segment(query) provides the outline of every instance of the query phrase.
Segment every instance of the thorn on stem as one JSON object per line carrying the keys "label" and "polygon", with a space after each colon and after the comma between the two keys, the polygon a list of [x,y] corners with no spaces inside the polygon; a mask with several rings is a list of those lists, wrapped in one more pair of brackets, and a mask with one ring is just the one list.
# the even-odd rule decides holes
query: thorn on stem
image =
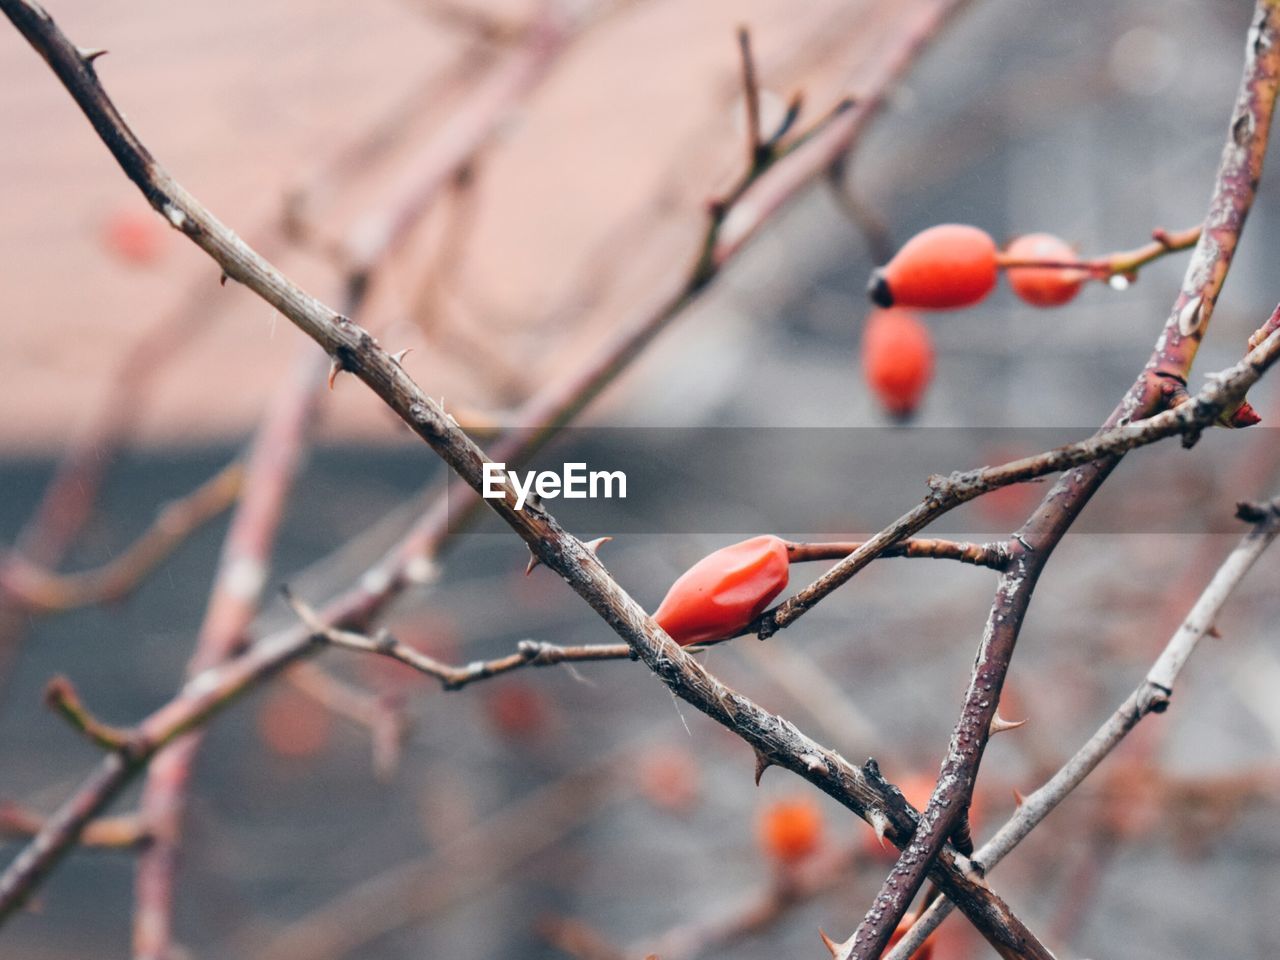
{"label": "thorn on stem", "polygon": [[332,361],[329,371],[327,381],[328,388],[331,392],[334,388],[335,381],[340,372],[344,372],[344,367],[340,360],[335,357]]}
{"label": "thorn on stem", "polygon": [[888,830],[890,825],[889,820],[884,812],[878,809],[874,809],[868,812],[868,819],[871,826],[882,849],[889,849],[886,839]]}
{"label": "thorn on stem", "polygon": [[85,66],[92,66],[95,60],[108,53],[108,50],[104,48],[88,48],[90,49],[77,48],[77,52]]}
{"label": "thorn on stem", "polygon": [[989,736],[993,736],[999,733],[1014,730],[1020,728],[1028,722],[1028,717],[1018,721],[1011,721],[1004,718],[997,712],[993,717],[990,723],[989,730]]}
{"label": "thorn on stem", "polygon": [[847,941],[843,943],[838,943],[832,940],[821,928],[819,932],[822,941],[830,952],[833,958],[837,958],[841,956],[842,951],[847,951],[849,944]]}
{"label": "thorn on stem", "polygon": [[765,770],[775,763],[759,750],[755,750],[754,784],[758,787]]}

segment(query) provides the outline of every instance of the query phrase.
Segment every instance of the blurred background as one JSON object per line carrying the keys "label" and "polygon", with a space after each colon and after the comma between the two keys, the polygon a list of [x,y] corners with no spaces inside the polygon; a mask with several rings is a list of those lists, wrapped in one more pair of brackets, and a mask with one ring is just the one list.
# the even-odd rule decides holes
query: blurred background
{"label": "blurred background", "polygon": [[[802,90],[804,130],[844,96],[868,97],[912,38],[927,36],[940,7],[930,0],[601,0],[547,5],[519,0],[99,4],[51,0],[50,11],[77,43],[110,49],[97,70],[142,139],[179,180],[311,292],[346,304],[350,270],[399,210],[415,211],[380,255],[359,318],[462,423],[487,432],[543,387],[570,378],[605,344],[685,283],[705,229],[707,206],[740,176],[746,153],[736,28],[750,26],[767,118]],[[750,509],[734,524],[630,522],[602,556],[619,581],[650,610],[682,569],[742,533],[872,532],[919,500],[928,471],[971,467],[1031,451],[1030,426],[1082,437],[1105,418],[1149,354],[1185,267],[1185,254],[1155,263],[1126,291],[1091,283],[1067,308],[1035,311],[1002,289],[977,308],[926,317],[937,351],[933,384],[909,426],[887,418],[859,371],[867,274],[884,252],[935,222],[977,223],[998,239],[1044,229],[1095,255],[1141,245],[1154,227],[1187,228],[1203,216],[1238,80],[1250,3],[973,0],[939,29],[833,179],[807,185],[578,420],[603,428],[809,428],[815,457],[865,436],[883,456],[861,459],[856,474],[807,464],[767,474],[776,500],[814,504],[810,530],[767,530]],[[642,665],[625,662],[517,673],[453,693],[396,665],[334,650],[310,674],[269,685],[217,718],[195,770],[176,892],[177,955],[204,958],[629,958],[824,957],[816,930],[848,935],[891,865],[863,823],[783,771],[752,787],[750,749],[669,695]],[[88,571],[121,556],[167,502],[186,495],[238,453],[305,345],[302,336],[151,214],[38,57],[7,24],[0,32],[0,353],[0,535],[39,564]],[[1062,957],[1280,956],[1280,796],[1276,556],[1269,555],[1239,590],[1163,717],[1153,718],[993,874],[993,885]],[[979,784],[978,843],[1094,730],[1139,680],[1233,542],[1234,502],[1278,492],[1280,395],[1267,381],[1250,394],[1265,423],[1247,432],[1213,431],[1196,447],[1133,454],[1049,564],[1024,629],[1002,712],[1031,722],[992,743]],[[740,640],[705,655],[716,675],[857,763],[874,755],[889,779],[927,794],[958,709],[995,581],[990,570],[886,559],[768,644]],[[92,767],[96,754],[40,703],[48,678],[65,673],[100,717],[126,725],[167,701],[182,684],[226,529],[225,516],[197,529],[127,597],[83,609],[45,614],[6,594],[0,613],[0,798],[31,814],[52,810]],[[307,463],[290,497],[268,579],[320,602],[356,578],[430,502],[443,475],[436,462],[353,377],[319,396]],[[524,577],[526,551],[510,535],[481,531],[446,538],[434,582],[408,591],[385,621],[403,639],[455,664],[506,653],[525,637],[565,644],[610,642],[608,629],[546,569]],[[0,957],[31,959],[129,955],[134,853],[75,851],[0,937]],[[1202,373],[1234,363],[1279,296],[1271,254],[1280,239],[1272,164],[1197,366]],[[1034,484],[979,501],[936,530],[1001,535],[1016,527],[1044,490]],[[646,497],[680,502],[682,519],[724,510],[726,497],[674,468],[646,475]],[[956,918],[947,921],[933,960],[988,957],[992,952]],[[251,632],[263,636],[292,618],[271,601]],[[39,508],[60,463],[71,482]],[[778,844],[779,823],[803,834],[799,849]]]}

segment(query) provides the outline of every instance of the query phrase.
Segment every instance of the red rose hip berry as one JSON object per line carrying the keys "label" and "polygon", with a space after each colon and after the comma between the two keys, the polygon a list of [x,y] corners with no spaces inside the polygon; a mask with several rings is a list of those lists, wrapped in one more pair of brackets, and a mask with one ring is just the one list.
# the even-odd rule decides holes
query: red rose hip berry
{"label": "red rose hip berry", "polygon": [[[1046,308],[1063,305],[1075,298],[1087,278],[1087,271],[1082,269],[1039,267],[1020,267],[1008,264],[1006,268],[1007,278],[1014,293],[1022,300],[1034,306]],[[1079,258],[1073,248],[1059,237],[1045,233],[1033,233],[1016,238],[1005,250],[1005,259],[1013,263],[1025,262],[1080,263]]]}
{"label": "red rose hip berry", "polygon": [[678,644],[685,645],[724,639],[735,635],[751,623],[786,586],[789,578],[789,555],[786,542],[775,536],[765,535],[752,538],[716,551],[703,558],[675,581],[652,617]]}
{"label": "red rose hip berry", "polygon": [[970,225],[943,224],[925,230],[909,240],[887,264],[873,272],[868,291],[873,302],[884,308],[896,306],[932,309],[954,309],[973,305],[984,299],[996,286],[998,269],[996,244],[986,232]]}

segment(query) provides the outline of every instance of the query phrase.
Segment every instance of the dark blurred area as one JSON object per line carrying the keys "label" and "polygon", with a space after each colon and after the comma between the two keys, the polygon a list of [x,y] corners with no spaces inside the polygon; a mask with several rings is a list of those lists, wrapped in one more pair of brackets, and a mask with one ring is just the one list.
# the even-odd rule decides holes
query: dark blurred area
{"label": "dark blurred area", "polygon": [[[1249,3],[975,0],[922,57],[851,157],[842,185],[810,187],[586,413],[580,439],[594,461],[628,449],[627,428],[705,446],[732,427],[731,483],[711,489],[678,445],[643,476],[643,497],[593,512],[580,535],[625,532],[602,549],[607,568],[649,610],[690,563],[741,534],[869,533],[918,502],[928,473],[989,464],[1090,433],[1134,380],[1175,297],[1186,254],[1157,261],[1126,291],[1093,284],[1061,310],[1032,310],[1003,289],[977,308],[926,318],[938,350],[934,382],[914,422],[894,428],[860,379],[857,351],[874,253],[837,189],[874,211],[893,245],[937,222],[977,223],[997,238],[1050,230],[1092,255],[1141,245],[1154,227],[1186,228],[1203,216],[1236,88]],[[316,660],[340,689],[404,711],[411,724],[392,774],[378,777],[368,724],[282,680],[219,715],[196,766],[176,894],[178,939],[199,960],[556,958],[577,955],[757,960],[823,955],[817,929],[848,935],[891,866],[864,823],[782,770],[753,785],[750,748],[671,696],[643,665],[626,661],[524,671],[453,692],[390,662],[335,649]],[[812,115],[857,86],[861,61],[909,21],[910,3],[630,0],[584,28],[476,161],[474,186],[448,194],[380,275],[367,321],[387,345],[416,347],[405,367],[465,423],[498,420],[540,383],[568,373],[663,279],[683,275],[705,204],[740,162],[733,28],[750,23],[765,85],[783,96],[802,86]],[[42,64],[5,25],[0,43],[0,163],[0,293],[5,300],[0,539],[13,544],[61,456],[115,389],[105,370],[154,320],[190,301],[227,297],[159,366],[117,454],[104,444],[105,488],[62,567],[88,569],[119,555],[167,500],[185,494],[237,453],[298,336],[245,291],[218,292],[216,271],[193,250],[173,248],[129,266],[100,227],[136,199]],[[1150,719],[995,872],[990,883],[1060,955],[1134,959],[1280,956],[1280,763],[1277,556],[1263,557],[1187,670],[1168,714]],[[237,230],[272,222],[290,188],[343,129],[369,125],[419,88],[440,93],[388,134],[392,159],[445,128],[450,110],[506,49],[430,2],[99,5],[50,0],[71,36],[111,48],[102,76],[156,154]],[[982,766],[975,839],[987,838],[1132,690],[1235,540],[1234,503],[1280,493],[1280,393],[1266,380],[1249,394],[1263,425],[1133,454],[1059,549],[1039,584],[1010,675],[1002,712],[1030,723],[995,740]],[[885,558],[767,644],[744,638],[706,653],[715,675],[857,763],[873,755],[892,782],[932,780],[959,708],[996,579],[989,569]],[[0,799],[48,812],[69,793],[98,755],[41,704],[46,681],[65,673],[99,716],[124,726],[164,703],[181,685],[227,524],[221,519],[196,533],[122,602],[29,620],[8,637],[0,718]],[[290,501],[268,580],[320,601],[350,582],[418,516],[444,475],[437,461],[345,376],[325,398],[314,451]],[[609,629],[545,568],[525,577],[525,547],[485,528],[448,537],[435,583],[409,591],[386,621],[395,635],[452,664],[501,655],[526,638],[565,644],[610,642]],[[0,937],[0,957],[31,960],[128,955],[134,866],[129,852],[75,851]],[[1201,374],[1233,364],[1276,302],[1277,174],[1269,171],[1196,368]],[[336,303],[341,279],[319,253],[380,187],[376,174],[314,218],[318,238],[282,254],[288,273]],[[821,811],[821,849],[788,866],[758,831],[771,803],[799,798]],[[1031,483],[973,504],[938,531],[1000,534],[1015,528],[1046,488]],[[950,918],[932,960],[991,957],[960,916]],[[534,7],[475,4],[498,24],[526,23]],[[814,888],[756,924],[769,890]],[[781,469],[760,436],[799,427]],[[290,624],[293,613],[272,598],[253,634]],[[874,445],[850,477],[840,445]],[[766,485],[777,511],[733,494]],[[794,515],[815,518],[803,531],[767,527]],[[819,569],[796,568],[793,589]]]}

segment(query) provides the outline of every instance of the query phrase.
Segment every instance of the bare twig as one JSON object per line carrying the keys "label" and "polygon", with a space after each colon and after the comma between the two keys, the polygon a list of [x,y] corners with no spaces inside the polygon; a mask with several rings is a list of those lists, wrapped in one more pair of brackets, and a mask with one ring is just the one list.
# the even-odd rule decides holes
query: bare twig
{"label": "bare twig", "polygon": [[[87,824],[78,842],[82,848],[89,849],[119,851],[131,851],[143,848],[149,841],[150,835],[140,818],[136,814],[93,820]],[[40,814],[12,803],[0,802],[0,838],[11,839],[28,839],[35,836],[43,829],[45,821]]]}
{"label": "bare twig", "polygon": [[[299,465],[316,398],[323,379],[323,366],[307,355],[283,383],[256,436],[245,467],[245,491],[228,531],[209,602],[188,669],[188,676],[196,676],[234,653],[257,611],[275,538]],[[159,754],[150,764],[141,802],[142,817],[149,824],[153,841],[138,861],[133,949],[136,960],[164,960],[171,955],[173,897],[179,845],[191,768],[202,742],[202,731],[193,731]]]}
{"label": "bare twig", "polygon": [[242,476],[241,464],[234,462],[221,470],[190,493],[162,507],[151,527],[117,556],[99,568],[73,573],[57,573],[34,563],[17,552],[0,562],[0,589],[35,613],[60,611],[122,599],[191,535],[227,509],[239,494]]}
{"label": "bare twig", "polygon": [[[1270,366],[1280,359],[1280,330],[1273,331],[1240,362],[1211,376],[1202,390],[1173,408],[1143,419],[1115,424],[1082,441],[999,465],[930,478],[931,493],[923,502],[851,552],[816,581],[762,616],[749,630],[765,638],[794,623],[797,619],[879,556],[957,506],[1004,486],[1024,482],[1110,458],[1114,460],[1131,450],[1177,435],[1192,438],[1216,422],[1222,412],[1237,404]],[[1013,557],[1018,551],[1017,537],[1007,547]],[[1280,305],[1272,316],[1280,317]]]}
{"label": "bare twig", "polygon": [[45,703],[64,718],[68,723],[101,749],[114,753],[128,753],[135,737],[131,731],[108,725],[99,720],[84,706],[71,682],[66,677],[58,676],[49,682],[45,691]]}
{"label": "bare twig", "polygon": [[[125,170],[155,207],[223,267],[225,274],[254,290],[325,348],[335,360],[366,383],[475,490],[481,489],[483,454],[366,331],[297,288],[215,218],[163,170],[127,126],[102,89],[90,64],[32,0],[0,0],[0,8],[46,59]],[[504,499],[485,501],[524,539],[534,553],[587,601],[677,695],[739,734],[772,762],[792,769],[867,818],[873,810],[890,838],[901,842],[915,827],[908,805],[877,775],[874,766],[859,771],[713,678],[690,655],[665,635],[609,576],[596,556],[539,507],[515,510],[515,492],[507,486]],[[139,725],[139,751],[130,761],[104,762],[0,879],[0,917],[12,912],[73,841],[86,822],[117,794],[137,768],[173,737],[203,721],[228,700],[313,648],[308,637],[289,636],[251,647],[241,657],[196,675],[180,697]],[[966,874],[949,850],[934,865],[934,875],[1003,956],[1048,955],[992,891]]]}
{"label": "bare twig", "polygon": [[1003,270],[1034,269],[1074,270],[1088,274],[1092,279],[1107,280],[1115,276],[1133,280],[1141,268],[1172,253],[1190,249],[1198,243],[1202,232],[1200,225],[1183,230],[1172,232],[1157,228],[1153,233],[1152,241],[1137,248],[1103,255],[1099,257],[1069,261],[1047,260],[1032,260],[1014,257],[1006,253],[999,254],[997,260]]}
{"label": "bare twig", "polygon": [[[1245,518],[1254,524],[1215,573],[1142,682],[1090,738],[1042,787],[1023,799],[1014,816],[975,854],[974,860],[988,870],[995,866],[1058,806],[1112,751],[1147,714],[1164,712],[1168,708],[1176,680],[1201,640],[1210,633],[1223,606],[1259,557],[1280,534],[1280,501],[1273,501],[1256,512],[1247,512]],[[907,960],[953,908],[944,900],[938,900],[925,912],[885,960]]]}
{"label": "bare twig", "polygon": [[[991,608],[961,712],[942,763],[938,782],[917,832],[881,888],[874,905],[838,953],[837,960],[871,960],[879,957],[925,878],[928,862],[954,832],[967,823],[967,810],[1013,652],[1039,576],[1058,543],[1118,462],[1123,448],[1065,474],[1011,541],[1011,565],[1004,571]],[[1228,271],[1259,182],[1280,75],[1280,1],[1258,0],[1247,40],[1242,78],[1203,230],[1178,295],[1146,367],[1103,427],[1121,426],[1152,416],[1175,397],[1172,388],[1183,387]]]}

